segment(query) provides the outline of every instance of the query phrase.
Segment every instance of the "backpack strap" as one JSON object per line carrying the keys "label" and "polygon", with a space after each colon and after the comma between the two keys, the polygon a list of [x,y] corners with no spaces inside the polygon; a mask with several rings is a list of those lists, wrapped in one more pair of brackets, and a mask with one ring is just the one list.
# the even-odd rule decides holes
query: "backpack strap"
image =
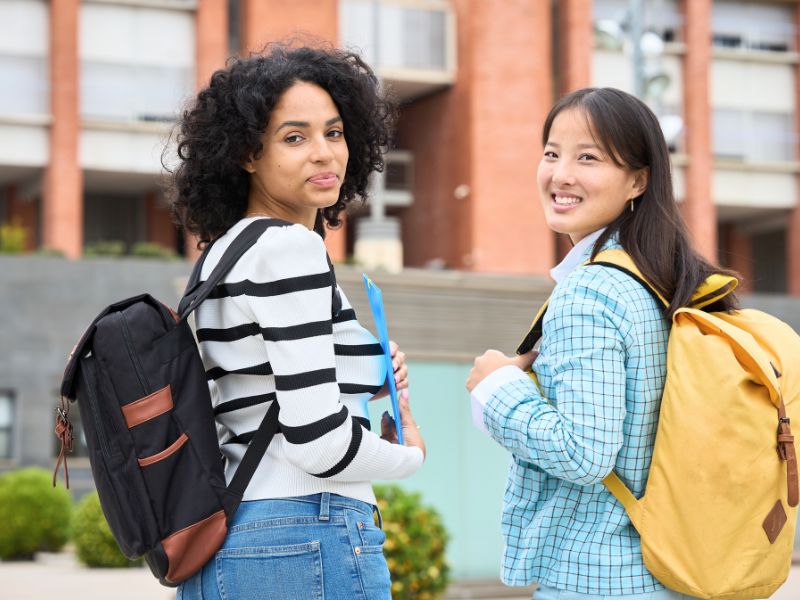
{"label": "backpack strap", "polygon": [[287,226],[292,224],[280,219],[264,218],[255,220],[236,236],[230,244],[209,276],[207,280],[199,281],[202,267],[213,244],[209,244],[206,248],[193,269],[187,288],[179,305],[178,314],[181,320],[186,319],[207,297],[241,257],[249,250],[269,227],[276,226]]}

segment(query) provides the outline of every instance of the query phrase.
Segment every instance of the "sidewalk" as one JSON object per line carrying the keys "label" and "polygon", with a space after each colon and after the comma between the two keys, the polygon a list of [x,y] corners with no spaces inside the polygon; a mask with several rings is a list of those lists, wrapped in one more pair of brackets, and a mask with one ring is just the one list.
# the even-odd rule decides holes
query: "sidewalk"
{"label": "sidewalk", "polygon": [[[0,580],[3,590],[0,595],[5,600],[109,600],[175,600],[175,591],[159,585],[146,568],[118,569],[87,569],[78,565],[70,553],[43,554],[34,562],[0,563]],[[530,591],[518,588],[507,588],[498,582],[483,580],[453,583],[444,600],[530,600]],[[787,583],[772,596],[771,600],[800,600],[800,564],[794,564]]]}

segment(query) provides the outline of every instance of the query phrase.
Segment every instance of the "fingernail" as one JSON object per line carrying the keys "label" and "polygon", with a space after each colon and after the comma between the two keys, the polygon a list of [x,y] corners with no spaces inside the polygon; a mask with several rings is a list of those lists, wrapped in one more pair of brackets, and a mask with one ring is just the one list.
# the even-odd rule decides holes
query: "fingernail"
{"label": "fingernail", "polygon": [[408,390],[406,389],[404,389],[401,391],[401,395],[404,400],[407,400],[408,398]]}

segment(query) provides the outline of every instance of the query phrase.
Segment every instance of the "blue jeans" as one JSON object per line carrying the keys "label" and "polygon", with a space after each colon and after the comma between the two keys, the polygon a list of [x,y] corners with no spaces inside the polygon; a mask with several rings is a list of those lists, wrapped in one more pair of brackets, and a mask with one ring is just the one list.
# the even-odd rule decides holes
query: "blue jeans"
{"label": "blue jeans", "polygon": [[584,594],[575,592],[559,590],[546,586],[541,585],[534,591],[534,600],[647,600],[697,600],[693,597],[689,596],[667,589],[651,592],[621,595]]}
{"label": "blue jeans", "polygon": [[260,600],[264,599],[297,600],[391,600],[389,571],[382,550],[385,536],[380,527],[374,524],[373,505],[327,492],[310,496],[242,502],[222,547],[200,572],[178,587],[177,600]]}

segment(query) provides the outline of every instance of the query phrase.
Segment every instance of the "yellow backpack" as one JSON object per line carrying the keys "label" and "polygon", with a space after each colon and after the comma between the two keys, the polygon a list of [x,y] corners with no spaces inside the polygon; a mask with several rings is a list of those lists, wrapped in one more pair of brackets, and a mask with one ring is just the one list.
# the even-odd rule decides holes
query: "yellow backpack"
{"label": "yellow backpack", "polygon": [[[638,500],[613,471],[603,482],[622,504],[641,537],[643,560],[649,571],[669,589],[700,598],[724,598],[730,600],[766,598],[779,588],[788,576],[793,549],[798,500],[798,469],[790,421],[800,419],[800,337],[785,323],[760,311],[747,309],[730,314],[700,310],[731,292],[739,283],[733,278],[717,274],[708,278],[695,293],[691,307],[678,309],[673,318],[667,353],[667,373],[651,466],[644,495]],[[665,305],[669,304],[646,282],[629,256],[622,250],[604,250],[591,261],[625,271],[652,292]],[[517,351],[521,354],[531,349],[541,335],[546,302]]]}

